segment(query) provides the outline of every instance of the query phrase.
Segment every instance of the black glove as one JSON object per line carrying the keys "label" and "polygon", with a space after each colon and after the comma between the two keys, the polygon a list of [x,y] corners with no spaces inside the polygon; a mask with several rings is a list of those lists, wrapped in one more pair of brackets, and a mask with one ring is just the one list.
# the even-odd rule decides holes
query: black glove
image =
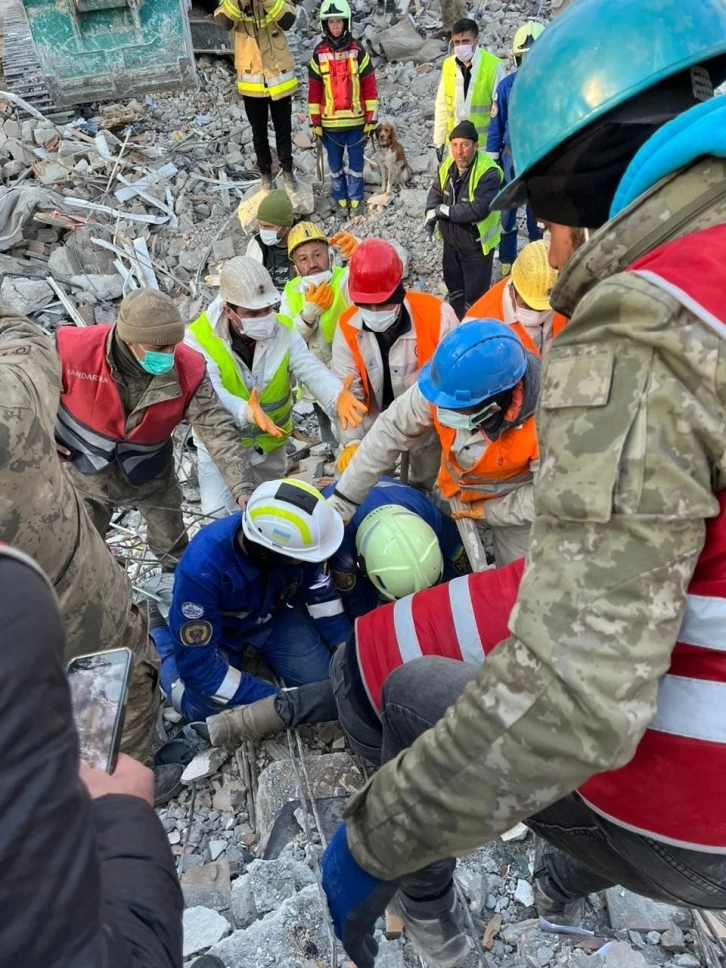
{"label": "black glove", "polygon": [[446,151],[446,145],[444,144],[439,146],[435,148],[438,162],[442,164]]}

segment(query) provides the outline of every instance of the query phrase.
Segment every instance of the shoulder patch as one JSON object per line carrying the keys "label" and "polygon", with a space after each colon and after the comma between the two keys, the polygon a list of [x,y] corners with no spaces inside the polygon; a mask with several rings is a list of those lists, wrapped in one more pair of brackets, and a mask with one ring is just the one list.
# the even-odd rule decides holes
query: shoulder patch
{"label": "shoulder patch", "polygon": [[199,646],[208,644],[212,637],[213,633],[213,625],[208,621],[191,621],[184,624],[181,628],[179,633],[182,643],[187,646]]}
{"label": "shoulder patch", "polygon": [[200,619],[204,614],[204,609],[203,607],[192,602],[184,602],[181,607],[181,611],[183,616],[188,619]]}
{"label": "shoulder patch", "polygon": [[491,113],[491,117],[493,118],[497,117],[498,113],[498,106],[496,102],[492,104]]}

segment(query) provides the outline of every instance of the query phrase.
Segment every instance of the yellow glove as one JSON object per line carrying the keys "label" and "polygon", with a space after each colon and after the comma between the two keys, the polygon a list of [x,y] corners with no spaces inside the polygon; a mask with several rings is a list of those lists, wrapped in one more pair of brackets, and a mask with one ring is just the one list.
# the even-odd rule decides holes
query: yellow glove
{"label": "yellow glove", "polygon": [[324,281],[317,286],[311,285],[305,295],[305,301],[317,305],[324,312],[331,308],[334,300],[334,292],[328,282]]}
{"label": "yellow glove", "polygon": [[353,441],[344,447],[337,459],[336,464],[336,471],[340,474],[342,474],[348,466],[353,458],[360,444],[360,441]]}
{"label": "yellow glove", "polygon": [[285,431],[276,425],[267,415],[259,404],[258,393],[257,388],[253,389],[247,402],[247,409],[253,421],[262,431],[275,437],[280,438],[285,436]]}
{"label": "yellow glove", "polygon": [[344,231],[338,232],[329,239],[330,244],[336,246],[340,249],[344,259],[349,261],[359,244],[355,237]]}
{"label": "yellow glove", "polygon": [[336,399],[336,410],[343,430],[361,425],[363,416],[368,412],[366,405],[355,397],[350,388],[354,378],[353,374],[349,374],[343,381],[343,388]]}
{"label": "yellow glove", "polygon": [[323,129],[321,125],[313,125],[312,128],[312,133],[314,138],[323,138]]}
{"label": "yellow glove", "polygon": [[486,501],[482,500],[453,512],[450,517],[454,520],[465,519],[480,520],[486,517],[485,512],[485,507]]}
{"label": "yellow glove", "polygon": [[378,125],[374,122],[367,122],[364,127],[364,137],[371,137],[374,133]]}

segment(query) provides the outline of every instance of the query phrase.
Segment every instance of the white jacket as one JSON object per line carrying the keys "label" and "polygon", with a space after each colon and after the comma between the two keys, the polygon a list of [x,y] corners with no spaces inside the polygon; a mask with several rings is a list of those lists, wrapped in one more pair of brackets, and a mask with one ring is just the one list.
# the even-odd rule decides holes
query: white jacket
{"label": "white jacket", "polygon": [[[344,445],[354,440],[362,440],[381,410],[384,384],[383,360],[375,335],[367,330],[362,329],[362,317],[357,311],[351,319],[349,324],[360,331],[358,339],[362,357],[367,371],[371,394],[368,414],[361,425],[342,432],[341,441]],[[398,398],[416,383],[420,367],[416,351],[416,334],[413,323],[409,331],[397,339],[391,347],[388,358],[394,398]],[[363,386],[355,361],[342,332],[338,329],[333,340],[332,351],[332,370],[341,380],[350,374],[355,375],[351,390],[359,400],[364,400]],[[440,326],[440,340],[459,325],[459,321],[449,304],[440,300],[441,321]],[[408,301],[403,301],[412,321],[413,317]]]}
{"label": "white jacket", "polygon": [[[474,82],[481,60],[481,48],[477,46],[472,59],[472,74],[467,97],[464,96],[464,78],[461,71],[457,66],[456,75],[454,105],[454,126],[463,120],[469,119],[470,113],[471,93],[474,87]],[[447,111],[443,80],[443,76],[439,83],[436,96],[433,141],[434,145],[438,147],[448,143],[447,120]],[[506,75],[505,65],[501,64],[496,71],[491,98]],[[482,150],[486,147],[480,144]]]}
{"label": "white jacket", "polygon": [[[361,504],[386,470],[394,465],[399,455],[409,450],[419,437],[434,425],[431,409],[416,383],[394,401],[388,409],[378,417],[336,485],[336,491],[354,503]],[[533,476],[532,481],[500,497],[487,500],[485,508],[485,520],[494,527],[530,524],[534,517],[533,491],[536,466],[532,463]],[[453,450],[457,463],[465,469],[474,465],[481,457],[489,442],[478,432],[458,431],[456,436]]]}
{"label": "white jacket", "polygon": [[[276,332],[270,339],[258,341],[255,347],[251,372],[238,355],[231,353],[242,379],[250,391],[254,388],[261,394],[276,372],[286,352],[289,353],[289,370],[298,381],[308,387],[321,407],[330,415],[334,417],[336,413],[335,404],[343,383],[311,353],[296,330],[278,324]],[[210,380],[223,406],[232,414],[242,434],[250,428],[246,417],[246,402],[228,391],[222,384],[220,371],[217,365],[198,343],[191,331],[187,330],[184,343],[204,356]],[[231,348],[228,323],[215,300],[209,307],[208,316],[214,327],[214,333]]]}

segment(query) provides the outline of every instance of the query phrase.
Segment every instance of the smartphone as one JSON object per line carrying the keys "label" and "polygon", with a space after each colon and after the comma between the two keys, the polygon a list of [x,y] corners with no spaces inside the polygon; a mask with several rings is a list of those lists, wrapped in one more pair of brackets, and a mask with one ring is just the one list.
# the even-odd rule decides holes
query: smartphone
{"label": "smartphone", "polygon": [[80,742],[80,756],[92,767],[104,770],[111,775],[115,767],[122,732],[133,658],[130,649],[123,648],[115,650],[99,652],[76,657],[69,663],[67,672],[71,694],[74,719]]}

